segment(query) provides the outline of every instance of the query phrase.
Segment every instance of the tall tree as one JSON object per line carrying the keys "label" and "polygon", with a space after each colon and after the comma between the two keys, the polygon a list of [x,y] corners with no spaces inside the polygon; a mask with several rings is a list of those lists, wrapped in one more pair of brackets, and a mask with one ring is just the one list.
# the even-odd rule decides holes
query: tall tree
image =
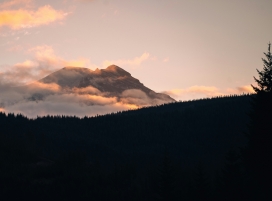
{"label": "tall tree", "polygon": [[257,70],[259,75],[259,79],[253,77],[259,86],[257,87],[252,86],[256,93],[252,103],[252,110],[250,114],[250,120],[248,136],[248,144],[245,150],[244,155],[245,162],[248,173],[249,181],[251,189],[248,192],[254,193],[250,196],[256,199],[261,200],[272,200],[271,188],[272,174],[271,172],[272,168],[272,125],[271,121],[272,117],[272,56],[270,51],[271,43],[268,43],[268,52],[264,53],[267,59],[263,59],[264,67],[262,71]]}
{"label": "tall tree", "polygon": [[258,93],[262,91],[267,92],[271,92],[272,90],[272,62],[271,47],[271,43],[269,43],[268,46],[268,52],[266,53],[264,53],[266,57],[266,59],[262,58],[263,63],[263,71],[259,71],[257,68],[257,71],[259,75],[259,79],[258,80],[255,76],[254,79],[257,83],[258,87],[252,86],[255,92]]}

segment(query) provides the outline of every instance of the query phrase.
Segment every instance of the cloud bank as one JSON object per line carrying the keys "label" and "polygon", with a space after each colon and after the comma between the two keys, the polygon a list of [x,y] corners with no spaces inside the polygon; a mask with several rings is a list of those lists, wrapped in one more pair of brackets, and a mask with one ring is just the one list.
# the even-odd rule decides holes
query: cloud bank
{"label": "cloud bank", "polygon": [[63,89],[58,84],[47,84],[36,82],[26,86],[12,87],[8,85],[0,84],[0,112],[12,113],[25,115],[31,118],[36,118],[37,116],[56,115],[64,115],[84,117],[85,116],[93,116],[99,114],[105,114],[124,110],[135,109],[139,107],[139,105],[132,104],[131,101],[124,99],[121,100],[117,97],[107,97],[97,89],[92,87],[81,88]]}

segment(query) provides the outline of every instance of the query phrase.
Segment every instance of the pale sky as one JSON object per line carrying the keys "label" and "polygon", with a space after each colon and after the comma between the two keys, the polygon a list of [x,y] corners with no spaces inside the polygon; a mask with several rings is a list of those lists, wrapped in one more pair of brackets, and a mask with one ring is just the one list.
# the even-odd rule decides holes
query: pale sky
{"label": "pale sky", "polygon": [[246,92],[251,92],[249,85],[254,83],[253,76],[257,76],[256,68],[261,70],[263,66],[261,59],[267,50],[269,41],[272,41],[272,10],[272,0],[0,0],[0,68],[1,82],[24,83],[39,79],[65,66],[78,66],[92,68],[105,68],[111,64],[115,64],[129,72],[146,86],[157,92],[166,92],[178,100],[183,100]]}

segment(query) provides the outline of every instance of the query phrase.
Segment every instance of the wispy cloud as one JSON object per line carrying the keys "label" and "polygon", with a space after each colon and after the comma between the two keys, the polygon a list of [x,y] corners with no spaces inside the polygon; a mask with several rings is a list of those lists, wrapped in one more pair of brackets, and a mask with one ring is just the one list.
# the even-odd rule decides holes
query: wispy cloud
{"label": "wispy cloud", "polygon": [[[24,61],[11,66],[1,67],[0,76],[2,82],[10,83],[15,81],[19,84],[23,84],[40,79],[45,76],[63,67],[67,66],[86,67],[92,69],[101,68],[105,68],[113,64],[123,67],[127,66],[132,67],[140,66],[146,60],[150,59],[150,54],[146,52],[140,56],[132,59],[122,59],[109,61],[109,60],[104,61],[101,65],[96,65],[92,63],[89,59],[83,57],[72,60],[67,60],[57,55],[53,48],[51,46],[43,45],[38,47],[29,48],[26,52],[30,54],[33,58]],[[22,49],[22,46],[15,46],[12,48],[8,51],[18,51]]]}
{"label": "wispy cloud", "polygon": [[75,60],[66,60],[56,55],[54,49],[50,46],[43,45],[45,46],[39,46],[29,49],[28,52],[33,55],[33,59],[30,59],[20,63],[18,63],[12,66],[6,66],[1,68],[0,77],[2,82],[11,83],[16,85],[23,84],[40,79],[45,76],[63,67],[67,66],[90,67],[97,67],[91,65],[89,60],[85,58],[79,58]]}
{"label": "wispy cloud", "polygon": [[107,60],[103,62],[102,66],[105,67],[106,67],[113,64],[120,66],[129,66],[133,67],[141,65],[144,61],[146,61],[150,58],[150,54],[146,52],[144,52],[141,56],[133,58],[134,59],[127,59],[111,60]]}
{"label": "wispy cloud", "polygon": [[25,28],[38,27],[36,26],[46,25],[53,22],[61,20],[63,20],[67,15],[68,14],[60,10],[56,10],[49,5],[45,5],[45,6],[39,8],[36,11],[24,9],[10,10],[4,10],[0,11],[0,27],[2,27],[6,26],[12,29],[16,30]]}
{"label": "wispy cloud", "polygon": [[251,85],[244,85],[246,86],[241,86],[234,89],[229,88],[226,90],[230,93],[236,94],[247,93],[254,93],[254,91]]}
{"label": "wispy cloud", "polygon": [[202,98],[221,96],[232,94],[252,93],[255,92],[251,89],[253,88],[249,85],[245,85],[247,86],[242,86],[234,88],[220,89],[214,86],[193,86],[188,88],[182,89],[174,89],[166,91],[163,92],[177,99],[182,100],[190,100]]}
{"label": "wispy cloud", "polygon": [[163,92],[175,98],[185,99],[184,98],[192,97],[190,98],[192,99],[197,98],[202,96],[203,97],[211,97],[221,95],[223,95],[223,93],[220,93],[218,88],[217,88],[213,86],[194,86],[184,89],[174,89],[167,91]]}

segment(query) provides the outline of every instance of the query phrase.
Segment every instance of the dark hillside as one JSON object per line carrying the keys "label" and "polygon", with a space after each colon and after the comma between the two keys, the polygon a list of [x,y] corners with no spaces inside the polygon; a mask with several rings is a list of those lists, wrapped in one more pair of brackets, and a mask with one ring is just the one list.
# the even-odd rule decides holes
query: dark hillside
{"label": "dark hillside", "polygon": [[[246,139],[243,133],[249,120],[248,113],[250,109],[250,103],[252,95],[222,97],[184,102],[179,102],[157,106],[93,117],[86,117],[82,119],[75,117],[55,116],[39,117],[33,120],[19,115],[6,114],[0,113],[1,161],[6,161],[10,153],[21,153],[25,160],[19,163],[15,156],[12,160],[17,162],[23,167],[27,164],[43,163],[47,164],[56,161],[69,161],[70,166],[85,160],[94,164],[100,164],[103,171],[117,171],[113,168],[118,166],[118,172],[124,166],[126,171],[117,173],[122,175],[129,171],[139,174],[147,169],[159,165],[166,149],[173,163],[179,166],[181,170],[186,172],[187,178],[201,161],[204,167],[208,167],[207,174],[214,177],[216,172],[222,168],[225,162],[225,155],[231,149],[235,149],[246,144]],[[47,173],[53,177],[58,173]],[[151,187],[145,187],[149,193]],[[55,164],[64,164],[58,162]]]}
{"label": "dark hillside", "polygon": [[33,142],[41,149],[41,153],[53,159],[58,154],[58,150],[65,149],[86,149],[97,155],[100,159],[99,153],[104,153],[105,157],[114,153],[129,157],[144,154],[146,157],[160,154],[163,147],[167,147],[171,153],[181,161],[206,157],[213,161],[218,157],[220,158],[232,146],[242,145],[245,141],[242,132],[246,130],[246,124],[248,121],[247,113],[249,110],[251,96],[247,95],[232,97],[222,97],[216,98],[173,103],[130,111],[121,112],[107,115],[80,119],[75,117],[67,117],[61,116],[49,117],[39,117],[34,120],[30,120],[22,116],[0,114],[0,119],[1,135],[11,138],[24,138],[32,134]]}

